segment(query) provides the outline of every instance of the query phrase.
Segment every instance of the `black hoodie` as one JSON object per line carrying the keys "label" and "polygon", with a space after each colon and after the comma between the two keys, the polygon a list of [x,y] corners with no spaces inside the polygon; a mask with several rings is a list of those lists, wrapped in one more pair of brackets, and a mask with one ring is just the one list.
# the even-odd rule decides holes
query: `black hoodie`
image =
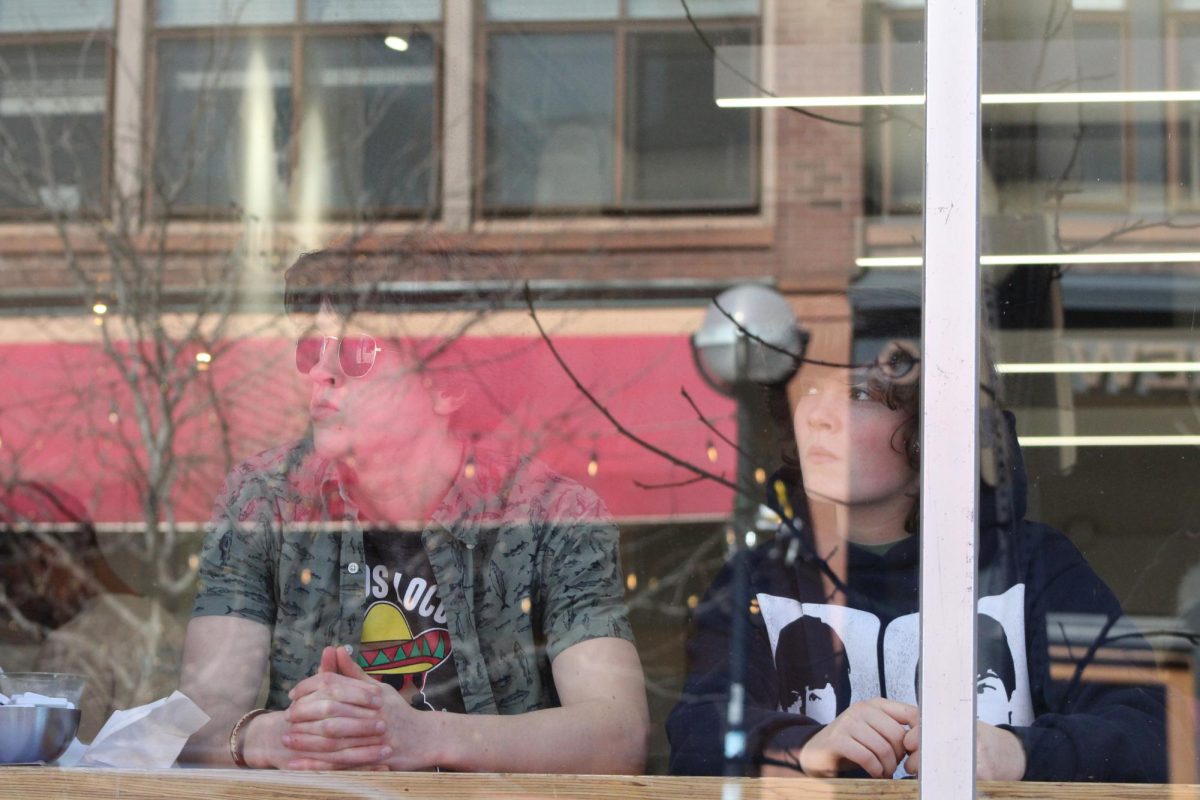
{"label": "black hoodie", "polygon": [[[1017,734],[1027,754],[1026,780],[1061,781],[1165,782],[1167,778],[1164,697],[1160,689],[1051,678],[1048,638],[1061,641],[1053,614],[1091,614],[1107,642],[1115,638],[1111,628],[1122,614],[1120,604],[1070,541],[1053,528],[1025,520],[1025,472],[1018,456],[1008,471],[1007,493],[983,489],[978,560],[979,718]],[[746,560],[752,602],[746,609],[745,727],[751,775],[765,750],[797,750],[848,704],[882,696],[917,705],[919,540],[913,536],[880,555],[849,543],[845,604],[827,604],[817,559],[804,525],[785,525],[777,538],[738,556]],[[689,675],[682,698],[667,720],[672,774],[722,774],[731,648],[732,563],[726,565],[694,613],[694,632],[688,643]],[[793,702],[814,685],[827,686],[825,706],[818,700],[805,716]],[[1064,662],[1073,668],[1094,658],[1094,648],[1075,640]],[[1136,649],[1145,643],[1124,637],[1119,644]],[[776,658],[776,644],[786,642]]]}

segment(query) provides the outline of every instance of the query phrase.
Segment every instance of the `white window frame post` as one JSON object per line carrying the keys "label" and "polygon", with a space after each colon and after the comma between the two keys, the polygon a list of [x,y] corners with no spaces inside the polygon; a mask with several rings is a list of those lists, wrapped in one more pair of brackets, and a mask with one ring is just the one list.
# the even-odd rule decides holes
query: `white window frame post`
{"label": "white window frame post", "polygon": [[445,0],[443,7],[444,44],[443,69],[443,116],[441,154],[441,223],[446,230],[465,231],[471,227],[474,168],[471,144],[473,132],[473,94],[475,86],[475,23],[476,3],[472,0]]}
{"label": "white window frame post", "polygon": [[114,23],[114,43],[113,94],[110,150],[113,160],[111,194],[111,214],[115,223],[128,233],[136,232],[141,228],[144,158],[144,93],[148,43],[147,20],[150,12],[149,0],[118,0]]}
{"label": "white window frame post", "polygon": [[920,700],[921,744],[920,796],[922,800],[974,798],[975,788],[975,643],[977,510],[979,479],[978,440],[979,318],[980,0],[927,0],[925,43],[925,157],[921,450],[921,573],[920,580],[921,648]]}

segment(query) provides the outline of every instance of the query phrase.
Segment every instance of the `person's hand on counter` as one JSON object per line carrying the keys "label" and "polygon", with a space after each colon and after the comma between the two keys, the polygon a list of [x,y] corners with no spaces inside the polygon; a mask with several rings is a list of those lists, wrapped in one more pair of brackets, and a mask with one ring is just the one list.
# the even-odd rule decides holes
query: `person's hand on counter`
{"label": "person's hand on counter", "polygon": [[856,766],[866,771],[871,777],[890,778],[906,754],[904,743],[908,726],[915,726],[918,722],[918,708],[882,697],[852,704],[811,738],[800,751],[798,760],[804,774],[813,777],[833,777],[846,768]]}
{"label": "person's hand on counter", "polygon": [[[1023,779],[1026,769],[1026,756],[1022,742],[1015,734],[1005,729],[982,722],[976,721],[976,775],[979,780],[1019,781]],[[904,745],[909,754],[906,769],[913,774],[919,774],[921,755],[919,726],[913,726],[904,737]]]}

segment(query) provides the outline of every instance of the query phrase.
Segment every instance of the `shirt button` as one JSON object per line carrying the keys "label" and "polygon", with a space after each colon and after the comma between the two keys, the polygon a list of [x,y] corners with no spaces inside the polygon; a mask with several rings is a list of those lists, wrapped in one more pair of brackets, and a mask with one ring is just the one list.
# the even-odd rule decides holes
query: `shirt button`
{"label": "shirt button", "polygon": [[347,569],[350,574],[357,574],[359,571],[359,565],[357,562],[353,562],[348,565]]}

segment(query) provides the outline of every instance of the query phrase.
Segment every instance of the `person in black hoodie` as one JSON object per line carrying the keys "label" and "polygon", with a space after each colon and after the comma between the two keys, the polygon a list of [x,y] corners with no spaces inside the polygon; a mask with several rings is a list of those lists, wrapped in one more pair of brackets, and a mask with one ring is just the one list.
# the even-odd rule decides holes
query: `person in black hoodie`
{"label": "person in black hoodie", "polygon": [[[878,322],[860,314],[855,368],[804,367],[788,388],[796,449],[792,461],[770,481],[770,504],[783,519],[777,536],[727,563],[695,612],[688,648],[689,674],[682,697],[667,721],[673,774],[720,774],[728,768],[724,750],[732,648],[746,647],[744,728],[747,736],[746,774],[905,777],[919,773],[918,465],[919,350],[913,340],[883,340],[865,328]],[[978,594],[980,664],[976,772],[981,779],[1150,782],[1167,780],[1163,692],[1137,686],[1082,682],[1078,676],[1123,612],[1116,598],[1061,532],[1025,519],[1025,479],[1011,414],[995,412],[998,478],[981,492]],[[845,661],[850,695],[830,721],[827,702],[806,714],[800,702],[785,705],[782,698],[794,697],[791,674],[821,672],[825,668],[797,669],[796,660]],[[1095,646],[1072,648],[1074,678],[1051,679],[1047,619],[1054,613],[1085,613],[1104,619]],[[746,615],[747,642],[731,642],[733,582],[738,565],[747,569],[753,602],[736,612]],[[874,346],[879,356],[862,358],[862,346]],[[789,631],[812,631],[807,640]]]}

